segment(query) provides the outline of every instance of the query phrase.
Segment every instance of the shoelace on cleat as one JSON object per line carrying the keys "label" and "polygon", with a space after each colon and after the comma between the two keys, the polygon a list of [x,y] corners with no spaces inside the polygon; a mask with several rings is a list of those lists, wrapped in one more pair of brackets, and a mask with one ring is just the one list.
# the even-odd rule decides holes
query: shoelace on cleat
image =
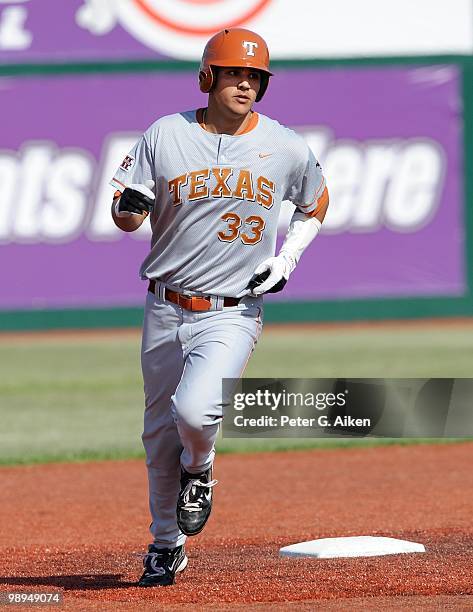
{"label": "shoelace on cleat", "polygon": [[182,498],[184,503],[183,508],[186,511],[190,512],[201,511],[201,506],[200,501],[190,501],[191,496],[193,498],[196,494],[196,488],[199,487],[210,489],[218,483],[217,479],[209,482],[203,482],[197,479],[191,479],[186,485],[182,492]]}

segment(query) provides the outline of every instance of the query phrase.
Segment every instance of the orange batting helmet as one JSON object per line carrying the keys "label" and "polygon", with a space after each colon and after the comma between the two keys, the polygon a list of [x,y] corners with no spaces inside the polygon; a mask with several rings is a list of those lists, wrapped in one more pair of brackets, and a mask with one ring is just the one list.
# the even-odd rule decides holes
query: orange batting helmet
{"label": "orange batting helmet", "polygon": [[199,72],[199,81],[201,92],[208,93],[212,88],[216,79],[212,67],[244,67],[253,68],[261,72],[260,89],[256,98],[257,102],[261,100],[268,86],[269,78],[272,74],[269,70],[269,53],[267,45],[263,38],[249,30],[241,28],[224,29],[214,35],[208,42],[204,50]]}

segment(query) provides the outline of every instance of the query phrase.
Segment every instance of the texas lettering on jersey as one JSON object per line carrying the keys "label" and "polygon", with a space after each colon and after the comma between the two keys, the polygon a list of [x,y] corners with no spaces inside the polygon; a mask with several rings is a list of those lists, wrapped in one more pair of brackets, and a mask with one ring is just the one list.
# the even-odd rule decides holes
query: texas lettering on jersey
{"label": "texas lettering on jersey", "polygon": [[168,181],[168,185],[174,206],[181,205],[185,199],[190,202],[211,198],[229,198],[254,202],[267,209],[273,206],[276,187],[274,182],[264,176],[254,176],[250,170],[246,169],[235,170],[228,167],[214,167],[185,173]]}

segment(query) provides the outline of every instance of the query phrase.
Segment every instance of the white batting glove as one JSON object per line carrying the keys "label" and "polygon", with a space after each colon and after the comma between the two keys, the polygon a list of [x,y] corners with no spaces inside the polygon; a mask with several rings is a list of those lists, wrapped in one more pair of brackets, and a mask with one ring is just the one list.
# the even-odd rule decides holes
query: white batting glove
{"label": "white batting glove", "polygon": [[293,257],[286,253],[281,253],[277,256],[268,258],[257,267],[251,280],[249,286],[252,295],[258,296],[268,292],[276,286],[281,286],[275,290],[282,289],[295,267],[296,263]]}

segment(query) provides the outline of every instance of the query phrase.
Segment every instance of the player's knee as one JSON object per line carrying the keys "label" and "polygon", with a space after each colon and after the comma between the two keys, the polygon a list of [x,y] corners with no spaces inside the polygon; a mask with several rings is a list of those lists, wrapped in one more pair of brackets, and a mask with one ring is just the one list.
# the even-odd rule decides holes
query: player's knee
{"label": "player's knee", "polygon": [[204,425],[202,416],[196,410],[195,412],[189,411],[176,411],[175,415],[177,426],[180,431],[185,430],[188,435],[197,434],[201,433]]}
{"label": "player's knee", "polygon": [[174,418],[180,431],[185,431],[189,435],[197,435],[202,433],[205,427],[216,423],[217,421],[214,415],[206,412],[205,413],[200,410],[200,406],[208,406],[211,404],[203,398],[199,397],[196,401],[185,401],[173,399],[173,408]]}

